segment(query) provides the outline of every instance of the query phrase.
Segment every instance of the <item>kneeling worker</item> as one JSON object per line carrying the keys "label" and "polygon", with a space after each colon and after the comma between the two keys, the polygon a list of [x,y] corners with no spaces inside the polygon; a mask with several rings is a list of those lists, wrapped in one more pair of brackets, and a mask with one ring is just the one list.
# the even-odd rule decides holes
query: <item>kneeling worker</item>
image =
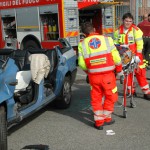
{"label": "kneeling worker", "polygon": [[[79,43],[78,48],[78,63],[81,68],[87,73],[89,78],[89,82],[91,86],[91,103],[94,114],[94,120],[95,122],[94,127],[99,130],[103,130],[103,125],[108,125],[112,124],[116,121],[115,120],[111,118],[111,115],[114,110],[114,105],[115,103],[118,99],[118,95],[117,91],[116,80],[114,70],[116,71],[118,75],[123,75],[121,59],[119,54],[115,46],[111,37],[106,37],[102,35],[100,35],[94,32],[94,30],[93,25],[89,22],[87,22],[83,24],[82,29],[83,33],[87,35],[87,36],[84,40]],[[103,105],[102,102],[102,97],[105,96],[105,99]]]}

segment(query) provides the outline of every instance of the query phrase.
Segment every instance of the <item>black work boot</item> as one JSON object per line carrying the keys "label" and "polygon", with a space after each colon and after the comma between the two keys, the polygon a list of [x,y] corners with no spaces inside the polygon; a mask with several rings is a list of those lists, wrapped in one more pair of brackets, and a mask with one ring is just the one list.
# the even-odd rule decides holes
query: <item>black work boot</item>
{"label": "black work boot", "polygon": [[96,126],[94,123],[94,127],[99,130],[103,130],[103,125],[101,126]]}
{"label": "black work boot", "polygon": [[144,94],[144,99],[149,100],[150,100],[150,94]]}
{"label": "black work boot", "polygon": [[115,123],[115,119],[110,119],[112,120],[108,122],[104,122],[104,125],[110,125]]}

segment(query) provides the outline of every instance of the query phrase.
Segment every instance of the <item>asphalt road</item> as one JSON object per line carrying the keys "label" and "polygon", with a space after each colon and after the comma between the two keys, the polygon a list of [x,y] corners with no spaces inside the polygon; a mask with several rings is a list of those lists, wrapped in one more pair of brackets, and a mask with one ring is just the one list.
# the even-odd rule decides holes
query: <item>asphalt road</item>
{"label": "asphalt road", "polygon": [[[75,82],[72,88],[73,95],[72,96],[72,102],[70,108],[65,110],[58,110],[49,105],[37,113],[23,121],[22,123],[14,127],[9,130],[8,138],[8,142],[9,150],[20,150],[24,147],[28,145],[47,145],[49,148],[49,150],[150,150],[150,101],[144,100],[143,95],[141,91],[137,85],[137,93],[138,97],[135,98],[137,107],[135,108],[130,108],[129,99],[127,102],[127,118],[122,118],[123,111],[123,107],[119,106],[122,101],[122,99],[120,96],[119,101],[120,103],[117,103],[115,109],[113,116],[117,122],[110,126],[105,126],[104,130],[100,131],[96,130],[93,126],[93,117],[90,105],[90,89],[89,85],[85,81],[85,74],[78,68],[78,74]],[[116,135],[106,135],[106,130],[113,130]],[[122,84],[121,86],[118,81],[119,92],[121,95],[122,91]],[[150,71],[148,71],[146,76],[150,77]]]}

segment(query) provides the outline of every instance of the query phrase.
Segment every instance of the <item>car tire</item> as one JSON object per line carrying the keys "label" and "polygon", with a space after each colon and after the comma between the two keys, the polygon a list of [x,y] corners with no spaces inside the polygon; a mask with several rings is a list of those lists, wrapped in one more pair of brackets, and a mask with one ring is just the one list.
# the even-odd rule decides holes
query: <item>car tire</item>
{"label": "car tire", "polygon": [[7,125],[6,120],[6,114],[4,106],[0,106],[0,150],[7,150],[7,126],[6,123]]}
{"label": "car tire", "polygon": [[56,98],[56,100],[54,102],[54,106],[60,109],[65,109],[69,107],[71,102],[71,81],[69,76],[65,77],[62,89],[61,88],[61,92],[58,98]]}

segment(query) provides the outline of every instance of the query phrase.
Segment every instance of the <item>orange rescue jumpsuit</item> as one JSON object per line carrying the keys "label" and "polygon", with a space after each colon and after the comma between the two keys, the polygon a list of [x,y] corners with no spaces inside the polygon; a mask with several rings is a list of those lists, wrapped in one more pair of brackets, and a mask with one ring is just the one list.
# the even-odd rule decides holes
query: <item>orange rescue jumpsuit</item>
{"label": "orange rescue jumpsuit", "polygon": [[[139,84],[144,94],[150,94],[149,84],[148,83],[146,79],[146,73],[145,64],[143,62],[143,57],[142,53],[143,45],[143,41],[142,36],[143,34],[141,30],[133,24],[132,24],[130,28],[129,28],[127,33],[125,33],[123,25],[122,25],[115,31],[114,36],[114,43],[117,44],[124,45],[128,45],[129,47],[135,55],[139,57],[140,59],[139,67],[135,72],[136,77]],[[135,92],[135,87],[131,90],[132,78],[132,74],[129,74],[128,81],[128,91],[131,91],[133,93]]]}
{"label": "orange rescue jumpsuit", "polygon": [[[81,42],[79,43],[78,48],[78,55],[79,53],[78,62],[79,66],[88,74],[89,78],[89,82],[91,86],[91,104],[93,109],[94,115],[95,125],[97,126],[101,126],[105,123],[103,122],[107,122],[111,121],[111,114],[114,110],[114,104],[118,99],[118,95],[117,91],[116,80],[114,70],[116,70],[116,72],[121,72],[122,70],[121,58],[115,46],[114,45],[112,38],[108,37],[105,37],[101,35],[94,33],[95,34],[91,34],[87,37]],[[102,102],[102,97],[105,96],[105,99],[103,105]]]}

